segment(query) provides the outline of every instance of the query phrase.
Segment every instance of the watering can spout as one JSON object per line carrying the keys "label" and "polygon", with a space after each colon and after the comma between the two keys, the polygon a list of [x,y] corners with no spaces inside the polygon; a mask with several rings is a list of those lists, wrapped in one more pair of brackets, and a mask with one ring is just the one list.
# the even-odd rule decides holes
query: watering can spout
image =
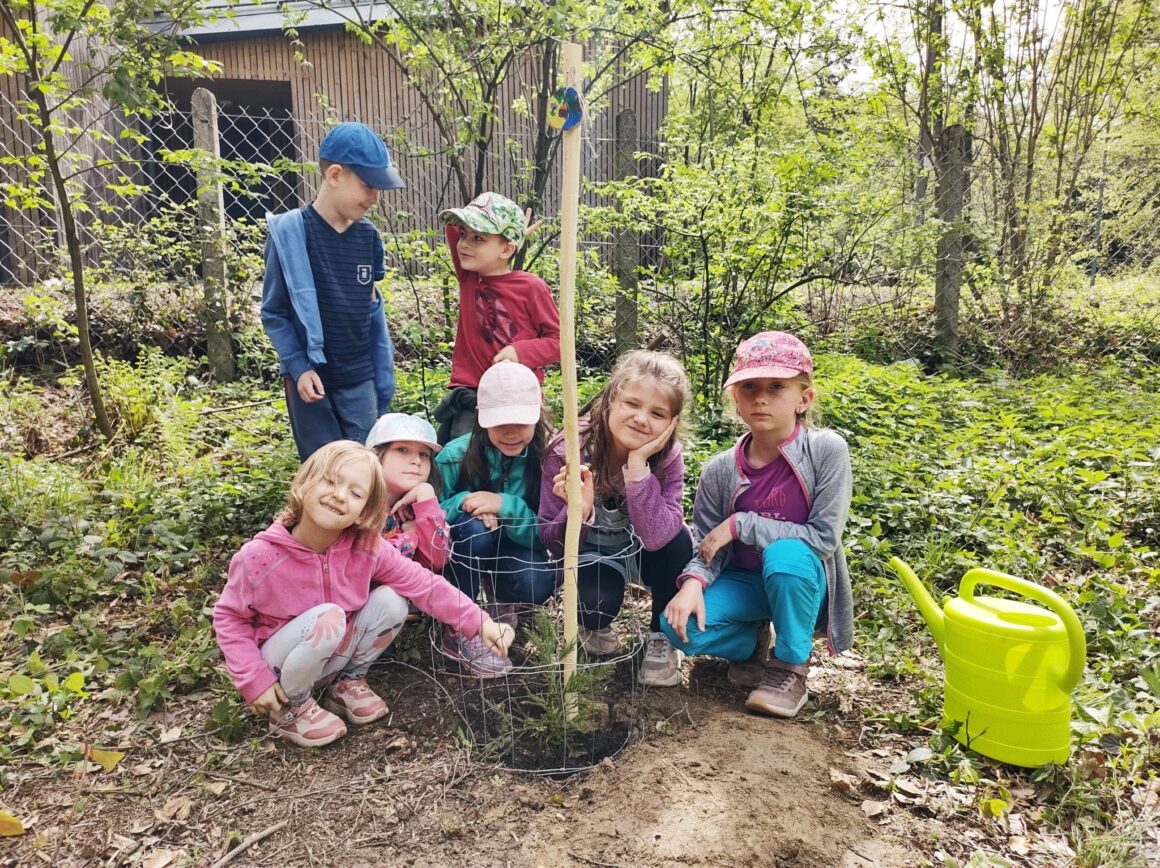
{"label": "watering can spout", "polygon": [[909,566],[897,556],[891,558],[888,564],[898,575],[913,598],[921,614],[928,626],[941,653],[944,646],[945,624],[944,614],[933,597],[927,590],[925,586]]}

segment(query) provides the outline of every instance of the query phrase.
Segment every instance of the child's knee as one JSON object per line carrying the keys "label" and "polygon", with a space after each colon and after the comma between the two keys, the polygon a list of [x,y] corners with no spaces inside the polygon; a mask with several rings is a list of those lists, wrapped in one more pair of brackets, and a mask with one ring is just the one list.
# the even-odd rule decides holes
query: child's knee
{"label": "child's knee", "polygon": [[796,539],[778,539],[765,548],[762,553],[763,573],[767,575],[776,572],[784,572],[787,566],[800,563],[816,557],[806,544]]}
{"label": "child's knee", "polygon": [[336,651],[342,643],[347,631],[347,618],[346,613],[342,607],[336,604],[323,604],[316,607],[317,616],[312,627],[305,638],[306,642],[322,653],[328,655]]}
{"label": "child's knee", "polygon": [[795,539],[782,539],[774,542],[765,548],[762,554],[762,574],[767,584],[773,579],[792,584],[804,583],[811,586],[817,584],[819,580],[824,584],[824,569],[819,558],[805,543]]}
{"label": "child's knee", "polygon": [[390,587],[383,585],[373,589],[368,598],[367,607],[375,617],[375,621],[387,627],[396,628],[404,622],[408,613],[408,604],[406,600]]}
{"label": "child's knee", "polygon": [[459,520],[452,526],[451,533],[456,549],[467,555],[480,556],[484,554],[490,554],[490,549],[494,547],[499,529],[489,529],[483,521],[474,517],[466,517]]}

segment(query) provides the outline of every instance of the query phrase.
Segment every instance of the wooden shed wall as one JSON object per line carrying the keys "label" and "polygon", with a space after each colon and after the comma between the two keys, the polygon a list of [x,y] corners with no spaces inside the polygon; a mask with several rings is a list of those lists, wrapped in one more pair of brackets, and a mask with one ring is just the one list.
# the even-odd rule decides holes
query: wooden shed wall
{"label": "wooden shed wall", "polygon": [[[409,187],[384,199],[384,210],[413,214],[400,228],[431,227],[439,210],[464,203],[429,113],[387,53],[339,29],[303,33],[297,47],[282,35],[206,43],[197,48],[204,57],[221,63],[222,71],[210,89],[226,91],[231,80],[289,83],[291,97],[296,161],[314,162],[328,121],[360,120],[373,126],[392,142],[392,154]],[[514,68],[498,94],[499,119],[484,176],[484,187],[521,199],[530,182],[519,176],[535,147],[535,123],[512,107],[521,98],[534,110],[537,81],[532,59]],[[587,121],[582,171],[587,180],[607,180],[613,169],[615,115],[628,108],[635,112],[643,148],[649,150],[666,111],[667,87],[650,92],[642,75],[615,87]],[[29,283],[55,269],[58,244],[56,215],[50,211],[23,211],[0,204],[0,282]],[[18,76],[0,76],[0,153],[22,156],[30,152],[36,133],[17,118],[25,80]],[[137,219],[139,209],[149,207],[149,199],[120,200],[108,190],[109,173],[90,169],[84,177],[93,206],[112,202],[120,219]],[[99,115],[101,127],[115,138],[120,130],[118,115],[97,99],[85,118],[75,118],[83,128]],[[288,208],[312,199],[318,176],[307,172],[296,184],[297,201],[279,203]],[[543,209],[550,214],[558,208],[558,172],[553,172]],[[90,158],[101,157],[108,146],[86,139],[79,148]],[[0,166],[0,180],[17,177],[16,168]],[[78,60],[87,57],[85,46],[77,44],[72,52]],[[472,154],[468,154],[468,177],[473,177]],[[66,71],[73,77],[81,74],[74,65]],[[300,51],[306,63],[299,62],[294,51]],[[619,68],[609,80],[619,80]]]}
{"label": "wooden shed wall", "polygon": [[[291,42],[280,36],[203,44],[199,50],[204,56],[222,63],[221,78],[290,82],[299,160],[313,163],[327,118],[368,122],[391,141],[405,142],[391,151],[409,188],[390,195],[390,208],[420,215],[462,203],[434,124],[415,89],[406,85],[402,74],[383,49],[369,46],[342,30],[302,34],[301,53],[310,66],[297,62]],[[665,114],[667,90],[649,91],[642,75],[613,90],[586,130],[585,177],[606,180],[612,168],[614,117],[624,109],[634,110],[643,140],[653,140]],[[534,142],[534,123],[511,109],[521,96],[533,107],[537,84],[531,61],[517,67],[501,87],[498,104],[500,118],[483,186],[512,196],[521,192],[513,182],[512,166],[520,161],[512,159],[505,144],[510,139],[530,158]],[[304,200],[313,196],[314,175],[306,175],[299,193]]]}

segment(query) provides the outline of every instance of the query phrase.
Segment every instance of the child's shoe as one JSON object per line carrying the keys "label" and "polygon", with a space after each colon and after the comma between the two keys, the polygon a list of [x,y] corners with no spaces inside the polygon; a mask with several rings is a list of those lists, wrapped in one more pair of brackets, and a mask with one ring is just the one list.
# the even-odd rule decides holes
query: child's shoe
{"label": "child's shoe", "polygon": [[456,631],[446,630],[441,643],[441,650],[471,674],[483,679],[496,678],[504,675],[514,667],[509,657],[495,653],[480,636],[470,639]]}
{"label": "child's shoe", "polygon": [[794,718],[809,698],[806,681],[809,663],[791,664],[772,658],[765,663],[765,673],[761,684],[749,694],[745,705],[748,710],[761,714],[787,718]]}
{"label": "child's shoe", "polygon": [[386,715],[388,711],[386,703],[370,689],[364,678],[342,680],[335,682],[324,691],[321,704],[326,709],[343,718],[350,723],[357,725],[367,724],[380,719]]}
{"label": "child's shoe", "polygon": [[313,698],[309,698],[297,705],[286,705],[281,712],[270,714],[271,733],[300,746],[307,747],[316,747],[330,744],[346,734],[346,726],[337,716],[319,706]]}
{"label": "child's shoe", "polygon": [[670,687],[679,685],[682,679],[681,666],[684,657],[683,652],[673,646],[663,632],[649,632],[644,660],[638,675],[638,683],[643,686]]}
{"label": "child's shoe", "polygon": [[595,656],[610,656],[616,653],[620,647],[619,641],[611,626],[593,630],[580,626],[578,630],[578,642],[581,649],[587,654]]}
{"label": "child's shoe", "polygon": [[756,648],[748,659],[741,661],[730,661],[727,675],[729,682],[737,686],[750,689],[756,688],[762,683],[765,672],[765,663],[769,658],[769,650],[771,638],[770,623],[766,620],[758,630]]}

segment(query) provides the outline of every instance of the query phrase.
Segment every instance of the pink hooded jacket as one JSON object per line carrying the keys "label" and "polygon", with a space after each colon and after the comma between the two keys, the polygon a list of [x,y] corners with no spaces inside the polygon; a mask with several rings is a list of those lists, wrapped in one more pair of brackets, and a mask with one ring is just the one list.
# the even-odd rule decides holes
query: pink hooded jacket
{"label": "pink hooded jacket", "polygon": [[282,523],[276,522],[247,542],[231,560],[227,582],[213,612],[214,631],[232,679],[247,702],[251,702],[278,680],[262,658],[259,649],[268,638],[300,614],[322,603],[335,603],[350,616],[366,604],[372,585],[387,585],[422,610],[470,638],[477,635],[486,617],[478,606],[446,580],[404,557],[396,548],[376,536],[371,549],[354,547],[355,534],[348,530],[322,554],[299,543]]}

